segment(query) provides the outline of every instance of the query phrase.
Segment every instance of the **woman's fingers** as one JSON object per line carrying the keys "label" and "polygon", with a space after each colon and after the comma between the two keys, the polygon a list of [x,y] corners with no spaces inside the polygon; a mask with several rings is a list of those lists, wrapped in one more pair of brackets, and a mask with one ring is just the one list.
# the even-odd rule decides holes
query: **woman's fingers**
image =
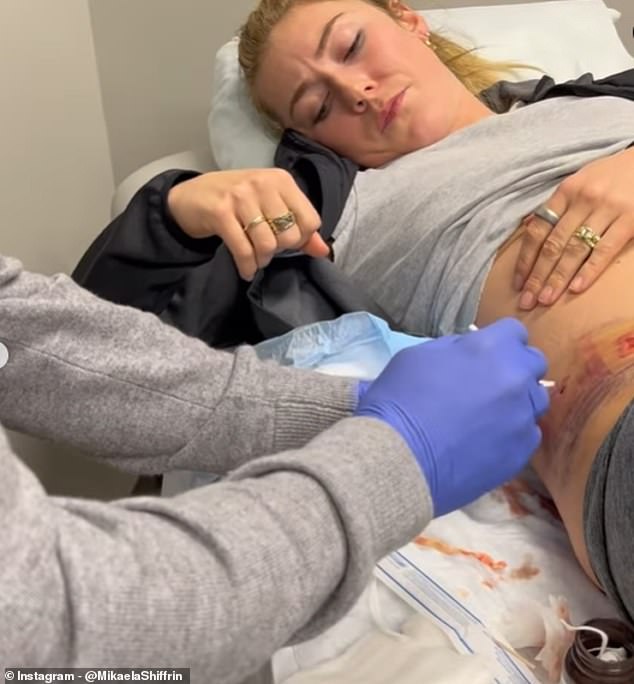
{"label": "woman's fingers", "polygon": [[285,249],[301,249],[312,256],[326,256],[329,252],[329,248],[318,233],[321,223],[321,217],[290,175],[288,175],[281,188],[281,196],[290,210],[294,213],[298,230],[298,243],[289,245],[289,240],[295,239],[295,234],[281,234],[279,242],[281,247]]}
{"label": "woman's fingers", "polygon": [[258,269],[267,266],[276,253],[285,250],[302,250],[313,257],[324,257],[330,251],[317,232],[321,223],[319,215],[289,173],[280,169],[248,169],[246,170],[211,172],[182,183],[171,189],[168,200],[172,216],[184,232],[192,237],[201,238],[216,235],[226,244],[234,258],[241,277],[251,280]]}
{"label": "woman's fingers", "polygon": [[[329,250],[317,232],[321,223],[319,215],[288,173],[280,170],[270,170],[267,174],[254,180],[251,197],[237,197],[236,207],[240,220],[245,224],[245,232],[253,247],[258,268],[265,268],[277,252],[285,250],[303,250],[316,257],[326,256]],[[257,223],[253,221],[254,211],[256,213]]]}
{"label": "woman's fingers", "polygon": [[[566,240],[566,235],[561,233],[567,228],[561,224],[562,220],[569,211],[569,203],[563,192],[559,188],[552,196],[537,209],[535,213],[525,219],[524,230],[520,252],[517,260],[514,279],[514,286],[519,291],[538,293],[542,288],[546,278],[551,272],[558,257],[558,251]],[[579,213],[578,206],[575,213]]]}
{"label": "woman's fingers", "polygon": [[278,192],[272,190],[265,195],[257,198],[260,204],[260,208],[258,212],[258,217],[263,219],[251,227],[245,222],[245,232],[253,247],[259,269],[266,267],[277,252],[284,248],[281,243],[299,244],[300,237],[294,214],[290,211]]}
{"label": "woman's fingers", "polygon": [[608,227],[601,237],[601,239],[591,252],[588,258],[572,281],[569,290],[577,295],[584,291],[592,285],[601,274],[626,246],[632,238],[633,221],[627,216],[621,216]]}
{"label": "woman's fingers", "polygon": [[[592,248],[592,242],[604,235],[609,228],[613,218],[609,211],[598,210],[590,214],[585,221],[574,229],[568,241],[564,247],[557,263],[537,297],[538,302],[545,306],[549,306],[559,299],[566,290],[582,267],[591,256],[600,243]],[[593,240],[592,236],[596,236]]]}
{"label": "woman's fingers", "polygon": [[224,243],[231,253],[239,273],[242,278],[249,281],[252,280],[258,268],[258,265],[255,252],[252,245],[245,232],[243,224],[239,221],[235,215],[232,213],[223,218],[222,237]]}
{"label": "woman's fingers", "polygon": [[[540,304],[546,306],[552,305],[569,289],[573,292],[581,292],[590,285],[622,249],[628,241],[630,231],[622,220],[614,222],[614,217],[608,209],[602,209],[591,213],[582,220],[583,213],[572,210],[565,213],[554,227],[545,229],[549,232],[543,241],[541,249],[524,286],[524,290],[520,298],[520,309],[529,310]],[[548,223],[543,219],[534,217],[526,229],[529,244],[536,241],[536,234],[544,232],[543,225],[531,225],[537,222],[541,224]]]}
{"label": "woman's fingers", "polygon": [[561,219],[552,221],[556,225],[550,230],[549,223],[550,215],[545,211],[546,219],[533,217],[528,226],[516,268],[516,285],[524,289],[520,299],[520,309],[531,310],[538,302],[550,306],[567,290],[576,294],[586,289],[626,246],[634,237],[634,203],[631,190],[634,179],[634,149],[628,149],[591,162],[564,180],[553,195],[540,209],[546,208],[558,213]]}
{"label": "woman's fingers", "polygon": [[324,258],[329,256],[330,252],[330,248],[318,233],[314,233],[304,245],[301,250],[309,256],[317,258]]}
{"label": "woman's fingers", "polygon": [[[559,189],[543,206],[549,209],[559,216],[559,220],[554,226],[544,218],[534,216],[525,228],[525,234],[518,262],[526,269],[532,257],[533,261],[523,286],[518,307],[523,310],[531,310],[537,305],[539,296],[547,285],[547,281],[562,257],[566,249],[570,249],[570,240],[575,230],[584,223],[590,212],[590,208],[583,203],[577,202],[569,205]],[[572,250],[577,249],[577,245],[572,244]]]}
{"label": "woman's fingers", "polygon": [[522,238],[520,252],[516,263],[514,279],[513,283],[516,290],[522,291],[534,267],[544,243],[551,231],[553,227],[551,223],[532,214],[524,219],[523,224],[524,230]]}

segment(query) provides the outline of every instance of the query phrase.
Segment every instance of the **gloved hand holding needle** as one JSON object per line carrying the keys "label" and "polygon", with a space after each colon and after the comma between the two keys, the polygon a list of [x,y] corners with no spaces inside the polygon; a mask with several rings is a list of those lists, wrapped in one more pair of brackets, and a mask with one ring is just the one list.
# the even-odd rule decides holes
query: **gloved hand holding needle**
{"label": "gloved hand holding needle", "polygon": [[411,449],[428,483],[434,506],[434,515],[439,516],[464,505],[515,476],[522,470],[541,442],[541,432],[535,421],[545,413],[549,405],[548,390],[539,383],[546,371],[546,361],[542,353],[527,345],[528,335],[524,326],[514,319],[504,319],[479,331],[460,336],[443,337],[399,352],[375,381],[362,389],[357,415],[370,416],[386,422],[400,434]]}

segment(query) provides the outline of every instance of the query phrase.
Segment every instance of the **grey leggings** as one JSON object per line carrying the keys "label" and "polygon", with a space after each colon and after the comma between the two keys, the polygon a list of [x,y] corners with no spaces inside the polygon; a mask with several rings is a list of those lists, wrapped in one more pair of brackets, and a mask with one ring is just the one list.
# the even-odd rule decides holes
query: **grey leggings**
{"label": "grey leggings", "polygon": [[604,590],[630,622],[634,622],[634,400],[624,412],[599,449],[588,479],[584,502],[584,528],[586,544],[593,569]]}

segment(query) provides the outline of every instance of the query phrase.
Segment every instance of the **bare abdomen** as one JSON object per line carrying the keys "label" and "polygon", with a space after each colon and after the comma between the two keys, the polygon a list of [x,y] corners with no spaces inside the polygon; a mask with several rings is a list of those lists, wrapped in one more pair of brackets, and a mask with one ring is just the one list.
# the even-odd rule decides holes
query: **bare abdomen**
{"label": "bare abdomen", "polygon": [[521,242],[518,238],[499,254],[485,284],[476,321],[480,327],[506,316],[513,316],[523,321],[530,333],[530,343],[544,351],[549,361],[548,377],[558,383],[552,394],[551,409],[541,424],[544,435],[542,447],[534,457],[533,464],[556,502],[580,561],[591,575],[583,541],[582,516],[586,481],[596,453],[601,443],[634,395],[634,247],[629,247],[608,269],[591,289],[580,295],[565,295],[551,307],[539,307],[531,312],[521,312],[517,306],[519,295],[512,287],[514,269]]}

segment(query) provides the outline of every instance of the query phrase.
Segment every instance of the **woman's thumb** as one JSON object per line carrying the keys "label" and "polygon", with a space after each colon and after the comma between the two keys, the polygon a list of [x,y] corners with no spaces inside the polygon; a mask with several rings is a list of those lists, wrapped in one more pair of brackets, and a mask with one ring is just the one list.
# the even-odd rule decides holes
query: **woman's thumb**
{"label": "woman's thumb", "polygon": [[318,258],[327,257],[331,251],[329,247],[318,233],[314,233],[306,243],[302,246],[301,251],[310,256]]}

